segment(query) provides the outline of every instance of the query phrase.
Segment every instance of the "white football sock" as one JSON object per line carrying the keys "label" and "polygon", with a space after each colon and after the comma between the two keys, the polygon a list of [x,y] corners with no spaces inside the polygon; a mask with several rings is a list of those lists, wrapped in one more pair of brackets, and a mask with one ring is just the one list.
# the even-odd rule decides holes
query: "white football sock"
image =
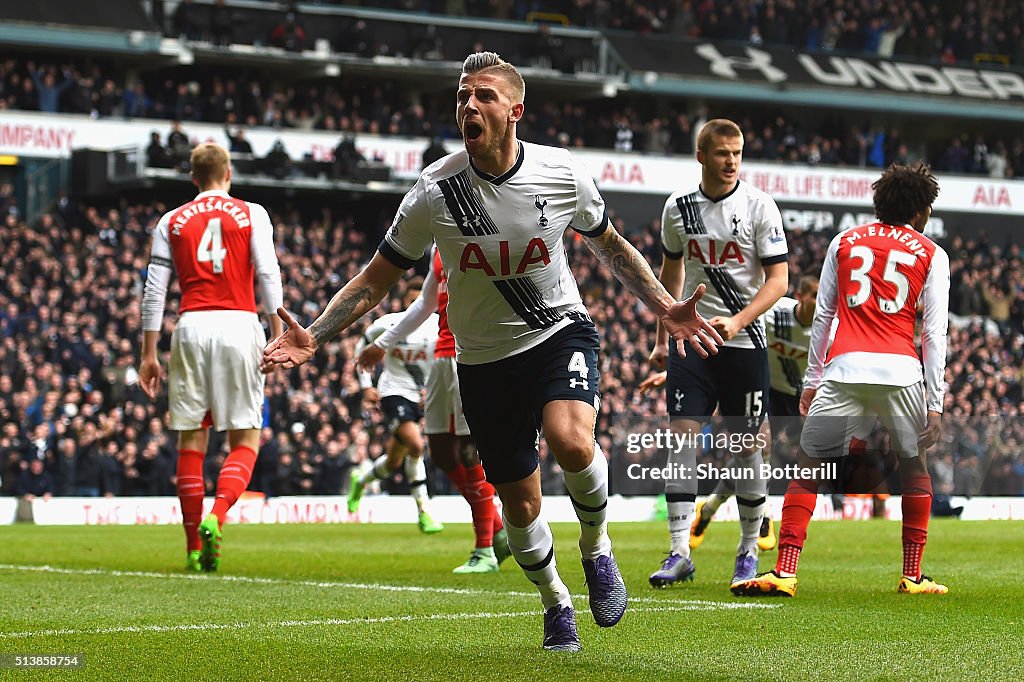
{"label": "white football sock", "polygon": [[411,495],[416,503],[418,511],[424,511],[428,496],[426,481],[426,471],[422,456],[407,456],[404,461],[404,472],[409,484]]}
{"label": "white football sock", "polygon": [[565,484],[581,527],[581,534],[579,544],[583,558],[591,560],[611,552],[611,542],[607,532],[608,464],[602,450],[595,440],[593,461],[580,472],[563,471]]}
{"label": "white football sock", "polygon": [[540,593],[543,606],[545,610],[557,605],[572,606],[569,590],[562,581],[557,572],[553,546],[553,538],[548,524],[540,515],[525,528],[514,527],[504,514],[503,519],[508,538],[509,546],[515,559],[522,569],[527,578],[537,586]]}

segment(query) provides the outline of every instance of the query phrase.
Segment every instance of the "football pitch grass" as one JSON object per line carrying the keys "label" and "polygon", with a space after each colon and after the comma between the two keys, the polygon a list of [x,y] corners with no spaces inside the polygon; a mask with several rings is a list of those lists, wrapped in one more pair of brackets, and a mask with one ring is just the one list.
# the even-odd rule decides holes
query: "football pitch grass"
{"label": "football pitch grass", "polygon": [[[663,557],[668,535],[663,523],[612,524],[615,552],[632,598],[623,622],[611,629],[596,628],[587,606],[574,524],[554,524],[559,571],[573,593],[584,651],[568,654],[541,650],[542,619],[536,591],[510,559],[499,574],[457,576],[449,571],[467,558],[472,536],[469,525],[453,525],[437,536],[422,536],[413,525],[227,525],[220,574],[186,575],[182,535],[179,527],[7,527],[0,530],[0,654],[84,654],[85,667],[73,670],[0,670],[0,679],[391,680],[589,680],[1018,679],[1024,678],[1024,601],[1021,596],[1024,523],[933,520],[924,571],[951,588],[948,596],[904,596],[895,592],[901,563],[899,522],[813,522],[801,565],[799,594],[794,599],[734,598],[728,590],[739,524],[713,522],[703,545],[695,552],[696,582],[656,592],[646,578]],[[776,553],[762,554],[761,570],[773,568]]]}

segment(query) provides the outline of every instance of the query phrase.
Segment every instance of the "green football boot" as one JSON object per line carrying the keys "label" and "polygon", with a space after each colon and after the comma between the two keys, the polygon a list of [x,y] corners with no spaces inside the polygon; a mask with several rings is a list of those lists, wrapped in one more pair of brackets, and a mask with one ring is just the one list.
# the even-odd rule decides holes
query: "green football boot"
{"label": "green football boot", "polygon": [[201,562],[203,570],[207,572],[215,572],[220,568],[221,560],[221,544],[222,534],[217,517],[213,514],[208,514],[201,523],[198,530],[202,543]]}
{"label": "green football boot", "polygon": [[350,478],[350,487],[347,498],[347,509],[350,514],[354,514],[358,512],[361,500],[365,487],[361,480],[362,476],[357,470],[352,470]]}
{"label": "green football boot", "polygon": [[203,567],[201,557],[201,550],[193,550],[188,552],[185,570],[190,573],[199,573],[203,571]]}

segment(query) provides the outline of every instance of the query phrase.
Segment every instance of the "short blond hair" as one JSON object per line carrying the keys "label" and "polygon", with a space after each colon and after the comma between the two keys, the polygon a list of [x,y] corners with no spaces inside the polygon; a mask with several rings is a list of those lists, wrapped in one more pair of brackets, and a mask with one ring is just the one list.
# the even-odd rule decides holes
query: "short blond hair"
{"label": "short blond hair", "polygon": [[726,119],[713,119],[704,124],[698,134],[697,139],[697,149],[706,153],[712,142],[712,138],[716,136],[727,137],[740,137],[742,140],[742,132],[739,126],[733,121]]}
{"label": "short blond hair", "polygon": [[515,66],[503,60],[496,52],[477,52],[469,55],[465,60],[461,72],[465,74],[472,74],[487,71],[494,71],[498,73],[508,82],[512,89],[512,97],[515,103],[523,103],[525,99],[525,81]]}
{"label": "short blond hair", "polygon": [[228,152],[223,146],[212,143],[203,143],[196,146],[192,151],[190,157],[191,173],[197,184],[202,187],[218,182],[226,178],[230,164],[230,158]]}

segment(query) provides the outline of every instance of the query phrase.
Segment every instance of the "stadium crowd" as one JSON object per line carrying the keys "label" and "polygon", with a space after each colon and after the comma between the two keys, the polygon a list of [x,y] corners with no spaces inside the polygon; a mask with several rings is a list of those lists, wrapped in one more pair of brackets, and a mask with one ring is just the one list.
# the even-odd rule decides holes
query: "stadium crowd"
{"label": "stadium crowd", "polygon": [[[175,440],[166,428],[166,398],[153,404],[140,391],[136,369],[140,340],[140,304],[151,230],[166,207],[158,203],[110,208],[77,206],[64,199],[32,225],[24,223],[7,185],[0,187],[0,256],[6,264],[0,303],[0,487],[4,495],[174,495]],[[954,238],[947,244],[953,264],[952,326],[949,345],[946,441],[934,458],[940,490],[960,494],[1024,494],[1024,421],[1020,420],[1024,394],[1024,271],[1019,247]],[[352,366],[356,332],[333,343],[310,364],[268,381],[265,426],[252,487],[271,495],[343,492],[350,468],[380,454],[385,432],[378,406],[364,403]],[[648,373],[647,359],[655,324],[646,310],[618,286],[577,238],[568,237],[568,252],[582,293],[603,336],[601,435],[606,451],[615,452],[608,435],[613,419],[665,415],[664,395],[638,396],[636,386]],[[378,243],[377,226],[356,225],[351,216],[325,211],[305,222],[294,212],[274,213],[286,307],[307,324],[342,282],[353,276]],[[830,236],[823,233],[791,233],[791,282],[820,264]],[[657,223],[629,227],[616,217],[617,224],[655,265],[661,260]],[[207,461],[207,486],[211,486],[225,453],[222,440],[214,438]],[[545,492],[560,492],[561,480],[552,458],[542,451]],[[382,305],[383,313],[400,310],[401,284]],[[447,482],[435,473],[431,479],[434,492],[447,492]],[[394,493],[405,490],[400,476],[385,486]],[[175,303],[173,290],[167,316],[169,330]],[[169,333],[163,335],[162,350],[169,348]]]}
{"label": "stadium crowd", "polygon": [[[912,0],[735,0],[724,2],[709,0],[653,0],[646,2],[597,0],[364,0],[360,6],[452,16],[521,21],[549,21],[573,26],[729,40],[813,50],[853,52],[947,63],[970,62],[979,54],[1003,56],[1011,64],[1024,66],[1024,13],[1019,3],[1008,0],[941,1],[924,3]],[[209,11],[187,0],[179,4],[165,26],[168,34],[219,43],[232,39],[239,42],[282,42],[289,35],[293,41],[305,42],[304,18],[294,2],[267,36],[240,27],[230,32],[230,2]],[[375,49],[389,53],[412,51],[411,46],[378,44]],[[351,4],[337,0],[332,4]],[[438,47],[443,57],[444,45]]]}
{"label": "stadium crowd", "polygon": [[[450,97],[414,90],[388,79],[361,80],[349,78],[282,84],[242,69],[223,67],[213,74],[197,69],[187,74],[153,72],[130,80],[124,69],[100,62],[37,63],[30,57],[0,60],[0,109],[81,114],[99,118],[154,119],[179,122],[186,138],[172,138],[163,121],[154,132],[172,157],[188,146],[188,122],[218,123],[243,133],[231,132],[232,143],[245,152],[244,129],[257,127],[335,132],[340,136],[359,134],[428,138],[457,137]],[[995,177],[1024,177],[1024,137],[963,130],[953,138],[921,137],[930,133],[915,130],[905,131],[884,124],[882,117],[843,113],[814,123],[794,115],[748,107],[727,113],[747,131],[746,157],[755,160],[830,166],[883,167],[895,161],[926,160],[939,171]],[[524,139],[542,144],[642,152],[657,155],[691,155],[694,135],[704,117],[703,108],[676,106],[665,112],[652,100],[643,98],[566,101],[548,97],[529,107],[519,130]]]}

